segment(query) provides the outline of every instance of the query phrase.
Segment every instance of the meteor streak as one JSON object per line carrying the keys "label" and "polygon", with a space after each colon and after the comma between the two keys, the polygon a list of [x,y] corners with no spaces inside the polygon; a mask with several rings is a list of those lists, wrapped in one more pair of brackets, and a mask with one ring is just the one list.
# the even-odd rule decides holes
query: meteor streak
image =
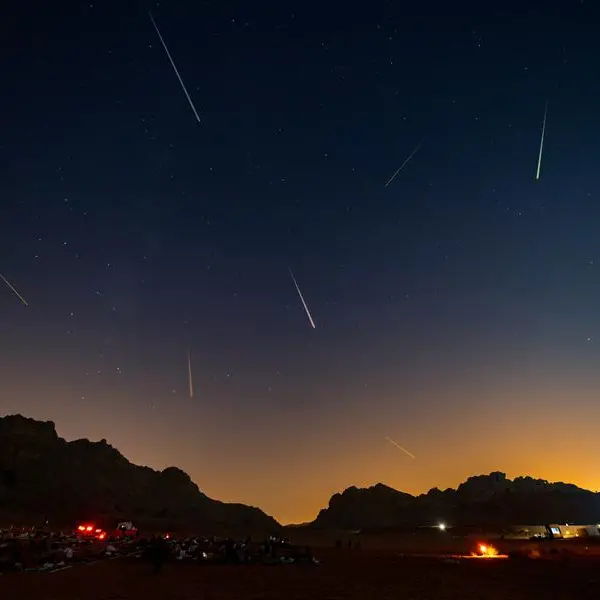
{"label": "meteor streak", "polygon": [[536,176],[536,180],[540,180],[541,165],[543,150],[547,114],[548,102],[546,102],[543,120],[543,123],[541,137],[539,153],[538,159]]}
{"label": "meteor streak", "polygon": [[198,123],[201,123],[201,120],[198,114],[190,96],[181,77],[177,68],[173,60],[166,44],[154,19],[151,13],[149,12],[149,16],[160,40],[176,75],[186,96],[189,103],[193,111]]}
{"label": "meteor streak", "polygon": [[313,329],[316,329],[316,327],[309,310],[300,289],[293,273],[290,266],[289,271],[302,303],[310,323]]}
{"label": "meteor streak", "polygon": [[386,436],[384,439],[385,439],[393,445],[405,453],[413,459],[417,458],[410,452],[403,447],[398,443],[390,438]]}
{"label": "meteor streak", "polygon": [[8,280],[0,273],[0,277],[6,284],[14,293],[20,300],[25,306],[29,306],[28,303]]}
{"label": "meteor streak", "polygon": [[189,348],[188,351],[188,376],[189,390],[189,394],[190,398],[194,398],[193,382],[192,373],[191,358],[191,354]]}
{"label": "meteor streak", "polygon": [[410,161],[419,150],[425,140],[421,140],[417,146],[413,150],[387,182],[384,187],[388,188],[388,186],[393,180],[404,168]]}

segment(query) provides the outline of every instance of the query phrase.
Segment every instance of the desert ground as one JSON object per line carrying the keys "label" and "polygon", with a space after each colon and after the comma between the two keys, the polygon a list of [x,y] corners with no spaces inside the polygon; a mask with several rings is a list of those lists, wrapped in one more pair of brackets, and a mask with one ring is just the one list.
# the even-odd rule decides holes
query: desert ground
{"label": "desert ground", "polygon": [[408,599],[419,600],[472,599],[503,600],[571,598],[581,600],[599,598],[600,570],[600,557],[556,553],[539,559],[473,559],[455,560],[438,557],[409,557],[394,550],[314,549],[320,561],[320,566],[296,565],[275,565],[213,566],[172,562],[165,565],[162,572],[155,574],[144,560],[130,557],[103,561],[51,573],[16,573],[0,577],[1,597],[43,600],[148,600],[153,598],[168,600],[273,600],[277,599],[304,600],[387,600]]}

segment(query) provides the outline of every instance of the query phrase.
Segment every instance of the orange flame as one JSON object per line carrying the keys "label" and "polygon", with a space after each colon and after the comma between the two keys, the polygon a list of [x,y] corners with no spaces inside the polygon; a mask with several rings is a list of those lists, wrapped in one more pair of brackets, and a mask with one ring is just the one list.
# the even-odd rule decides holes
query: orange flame
{"label": "orange flame", "polygon": [[480,543],[478,546],[478,552],[479,556],[486,557],[495,557],[499,555],[498,550],[494,546],[487,544]]}

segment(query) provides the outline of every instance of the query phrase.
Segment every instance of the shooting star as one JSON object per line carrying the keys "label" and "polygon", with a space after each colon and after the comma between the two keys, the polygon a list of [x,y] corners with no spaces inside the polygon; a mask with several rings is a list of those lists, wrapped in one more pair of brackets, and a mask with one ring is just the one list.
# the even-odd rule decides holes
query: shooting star
{"label": "shooting star", "polygon": [[188,376],[189,390],[189,394],[190,398],[194,398],[193,381],[192,374],[191,357],[191,353],[189,349],[188,350]]}
{"label": "shooting star", "polygon": [[413,459],[417,458],[410,452],[403,447],[398,443],[390,438],[386,436],[387,437],[383,438],[399,449],[405,453]]}
{"label": "shooting star", "polygon": [[186,96],[189,103],[193,111],[198,123],[201,123],[201,120],[198,114],[191,98],[180,75],[178,70],[173,60],[166,44],[154,19],[152,14],[149,12],[149,16],[160,40],[176,75]]}
{"label": "shooting star", "polygon": [[538,159],[536,176],[536,180],[540,179],[541,166],[543,150],[547,114],[548,102],[546,102],[543,120],[543,123],[541,137],[539,153]]}
{"label": "shooting star", "polygon": [[308,318],[313,329],[317,329],[311,315],[300,289],[293,273],[290,266],[289,271],[291,276],[300,298],[303,305]]}
{"label": "shooting star", "polygon": [[8,280],[0,273],[0,277],[6,284],[14,293],[20,300],[25,306],[29,306],[28,303]]}
{"label": "shooting star", "polygon": [[393,180],[404,168],[410,161],[419,150],[423,143],[424,139],[419,142],[419,143],[413,150],[387,182],[384,187],[388,187]]}

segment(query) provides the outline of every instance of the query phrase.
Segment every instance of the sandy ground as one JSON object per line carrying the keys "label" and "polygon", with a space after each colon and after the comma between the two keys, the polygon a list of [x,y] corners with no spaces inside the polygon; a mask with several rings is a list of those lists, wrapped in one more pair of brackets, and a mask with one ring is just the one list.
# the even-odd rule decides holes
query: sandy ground
{"label": "sandy ground", "polygon": [[597,557],[544,560],[465,560],[457,564],[434,558],[402,558],[394,552],[321,550],[318,554],[322,564],[317,567],[289,565],[267,566],[213,566],[173,563],[167,564],[161,574],[153,575],[149,565],[139,559],[126,558],[77,567],[54,573],[23,573],[0,576],[1,597],[43,600],[127,600],[156,598],[163,600],[272,600],[276,599],[305,600],[399,600],[460,599],[503,600],[571,598],[579,600],[600,598],[600,561]]}

